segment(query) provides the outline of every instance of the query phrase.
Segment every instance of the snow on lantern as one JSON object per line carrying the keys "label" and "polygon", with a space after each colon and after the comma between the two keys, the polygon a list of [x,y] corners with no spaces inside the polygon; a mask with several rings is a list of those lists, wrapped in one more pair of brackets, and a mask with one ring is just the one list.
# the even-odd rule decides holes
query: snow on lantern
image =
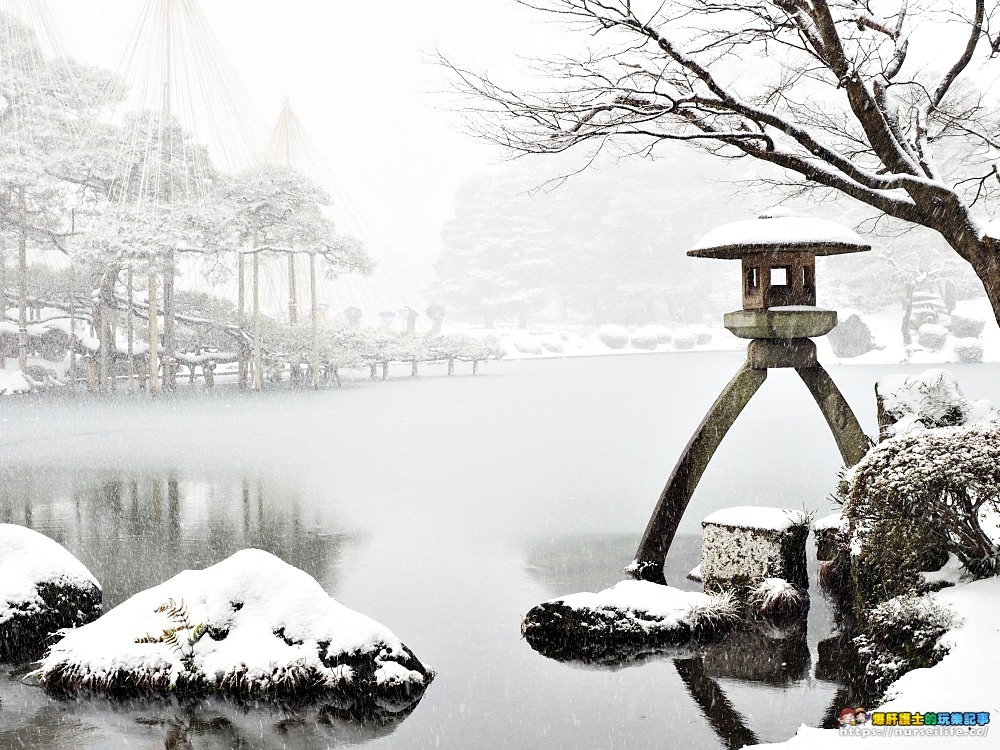
{"label": "snow on lantern", "polygon": [[817,360],[813,337],[825,335],[837,325],[837,313],[816,307],[815,257],[867,251],[872,248],[851,230],[830,220],[771,214],[756,219],[729,223],[709,232],[688,252],[688,256],[741,260],[743,309],[725,314],[724,326],[738,337],[750,339],[747,360],[710,409],[683,452],[661,494],[629,571],[637,578],[663,583],[663,563],[683,514],[707,465],[730,427],[765,380],[769,368],[794,368],[814,397],[832,431],[845,464],[851,467],[863,457],[871,443],[837,386]]}

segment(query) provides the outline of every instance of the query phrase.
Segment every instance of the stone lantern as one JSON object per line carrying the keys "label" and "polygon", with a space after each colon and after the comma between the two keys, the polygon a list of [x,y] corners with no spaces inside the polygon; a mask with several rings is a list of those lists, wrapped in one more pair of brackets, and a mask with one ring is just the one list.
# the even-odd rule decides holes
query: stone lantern
{"label": "stone lantern", "polygon": [[739,338],[750,339],[746,361],[715,402],[679,458],[650,520],[630,570],[635,577],[663,583],[663,563],[682,516],[705,469],[728,430],[767,377],[768,368],[794,368],[812,394],[831,429],[845,464],[850,467],[862,459],[871,443],[841,392],[817,359],[815,343],[810,339],[827,334],[837,325],[837,312],[816,308],[815,257],[871,250],[852,230],[829,220],[783,215],[729,223],[709,232],[687,254],[693,257],[740,260],[743,309],[725,314],[724,326]]}

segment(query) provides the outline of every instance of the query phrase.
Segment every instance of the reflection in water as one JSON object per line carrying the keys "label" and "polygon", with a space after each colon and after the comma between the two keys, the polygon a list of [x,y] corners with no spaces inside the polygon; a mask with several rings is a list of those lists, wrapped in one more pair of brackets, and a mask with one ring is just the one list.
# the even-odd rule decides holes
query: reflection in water
{"label": "reflection in water", "polygon": [[208,478],[152,469],[109,473],[91,469],[59,470],[44,472],[26,468],[6,470],[0,485],[0,522],[21,523],[54,538],[79,557],[104,584],[105,609],[110,608],[137,592],[158,584],[182,570],[208,567],[247,546],[267,550],[318,579],[328,589],[334,586],[338,556],[349,538],[345,533],[329,534],[304,518],[302,505],[295,493],[258,478]]}
{"label": "reflection in water", "polygon": [[[783,626],[754,622],[717,642],[676,647],[646,648],[582,654],[577,643],[568,651],[551,644],[530,644],[547,657],[595,669],[625,669],[657,660],[671,661],[695,705],[725,748],[738,748],[763,741],[730,696],[735,684],[743,692],[757,693],[757,701],[772,702],[777,688],[786,700],[814,693],[817,681],[827,684],[826,699],[815,706],[815,717],[801,716],[802,721],[822,722],[857,693],[850,689],[853,646],[848,635],[830,636],[835,623],[826,601],[817,594],[813,596],[812,633],[805,619]],[[526,569],[553,597],[581,591],[600,591],[625,577],[611,561],[627,560],[636,542],[636,535],[592,534],[536,539],[528,547]],[[664,569],[668,583],[681,589],[700,590],[700,586],[685,579],[686,572],[697,564],[701,541],[698,535],[677,536]],[[809,635],[819,648],[820,662],[813,675]],[[815,578],[815,562],[810,563],[810,574]]]}
{"label": "reflection in water", "polygon": [[[334,586],[341,553],[353,541],[348,534],[324,532],[307,518],[295,493],[260,478],[188,476],[178,472],[139,468],[129,472],[107,472],[83,468],[40,471],[29,468],[7,468],[0,482],[0,521],[27,525],[56,539],[80,558],[104,585],[105,606],[108,610],[133,594],[160,583],[184,569],[205,568],[248,546],[266,550],[314,576],[328,591]],[[146,737],[150,747],[203,748],[305,747],[353,744],[389,734],[412,709],[366,722],[353,721],[337,704],[293,707],[268,704],[248,705],[215,698],[177,702],[114,702],[96,698],[58,701],[21,682],[29,667],[23,664],[0,679],[0,707],[19,706],[20,714],[11,726],[9,719],[0,721],[0,747],[67,748],[94,741],[95,726],[110,736]]]}

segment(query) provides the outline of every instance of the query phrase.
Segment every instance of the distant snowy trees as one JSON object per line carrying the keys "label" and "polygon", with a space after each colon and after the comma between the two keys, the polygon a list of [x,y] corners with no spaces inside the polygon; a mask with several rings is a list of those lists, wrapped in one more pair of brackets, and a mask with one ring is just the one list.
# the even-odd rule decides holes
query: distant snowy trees
{"label": "distant snowy trees", "polygon": [[[435,265],[437,279],[430,292],[459,316],[492,327],[500,321],[517,323],[522,329],[542,310],[550,317],[579,316],[597,324],[613,321],[643,323],[686,316],[691,308],[704,308],[697,298],[712,278],[711,269],[689,261],[683,254],[712,221],[726,221],[733,209],[708,191],[701,179],[693,179],[689,190],[682,198],[662,177],[673,165],[637,165],[628,170],[602,169],[577,174],[560,186],[544,185],[539,172],[522,167],[497,171],[465,181],[456,194],[455,218],[445,225],[442,234],[444,248]],[[699,223],[690,221],[692,203],[698,207]],[[682,162],[681,170],[693,169],[689,160]]]}

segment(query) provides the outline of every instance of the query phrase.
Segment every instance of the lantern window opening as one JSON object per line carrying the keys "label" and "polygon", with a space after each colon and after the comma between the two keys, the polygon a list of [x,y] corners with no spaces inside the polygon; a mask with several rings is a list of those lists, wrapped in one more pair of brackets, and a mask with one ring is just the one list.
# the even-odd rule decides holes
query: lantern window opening
{"label": "lantern window opening", "polygon": [[790,282],[789,275],[790,267],[786,266],[780,266],[770,268],[770,286],[774,287],[781,286],[788,286]]}
{"label": "lantern window opening", "polygon": [[760,283],[760,275],[758,267],[753,266],[746,269],[746,288],[747,292],[755,292],[759,289]]}

